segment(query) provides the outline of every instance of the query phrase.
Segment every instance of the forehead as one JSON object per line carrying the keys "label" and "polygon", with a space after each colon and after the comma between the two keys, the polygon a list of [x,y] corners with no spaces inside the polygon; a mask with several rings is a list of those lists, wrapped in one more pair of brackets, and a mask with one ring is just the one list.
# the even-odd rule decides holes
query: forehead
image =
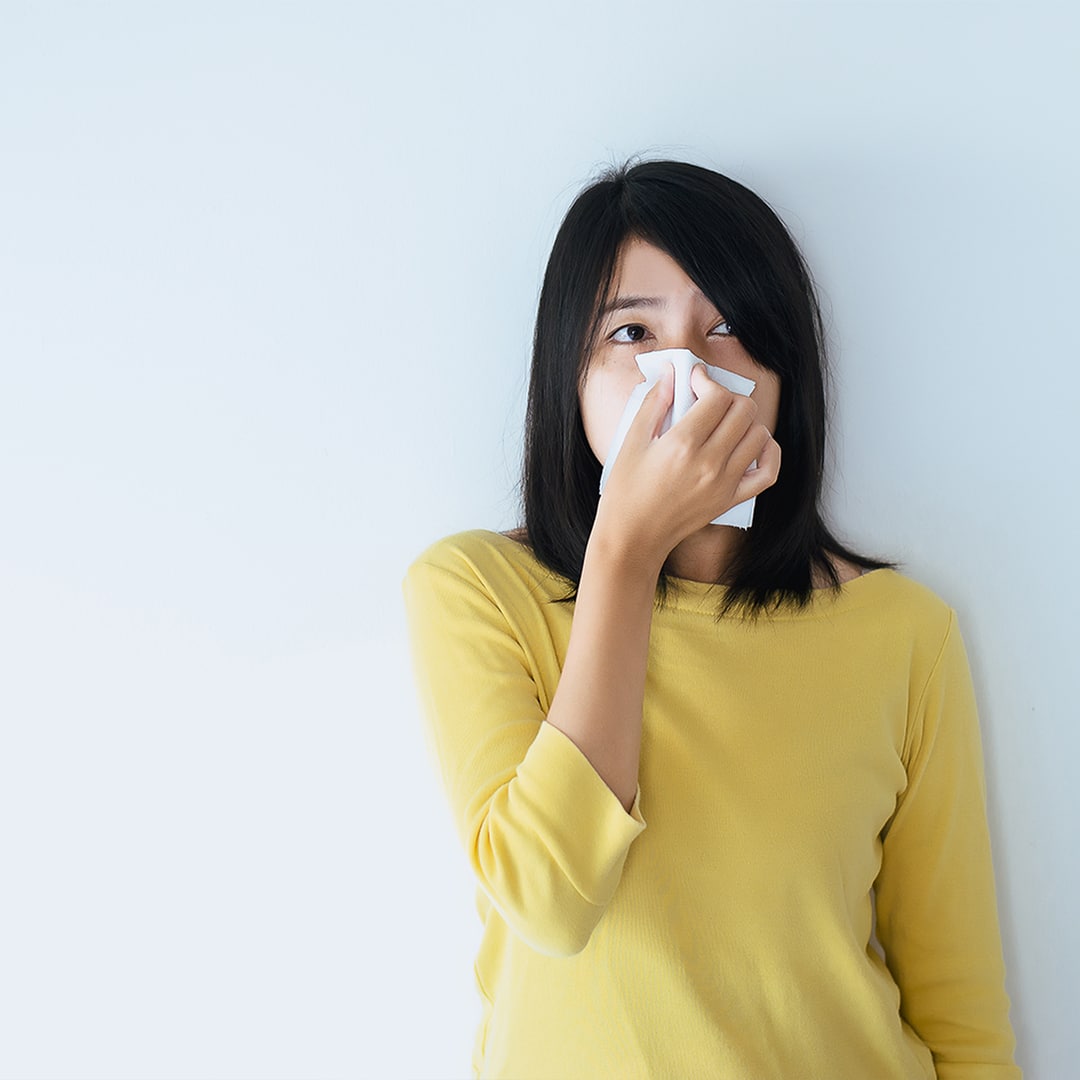
{"label": "forehead", "polygon": [[607,300],[633,296],[683,299],[712,307],[710,302],[677,261],[661,249],[638,237],[631,237],[620,247]]}

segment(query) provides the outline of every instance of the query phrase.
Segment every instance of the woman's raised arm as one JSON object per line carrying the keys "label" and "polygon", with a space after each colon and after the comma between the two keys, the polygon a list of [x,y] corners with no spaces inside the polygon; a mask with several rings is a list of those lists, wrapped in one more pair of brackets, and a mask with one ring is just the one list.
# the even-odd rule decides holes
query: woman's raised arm
{"label": "woman's raised arm", "polygon": [[[634,799],[638,776],[642,712],[650,627],[657,581],[665,559],[679,542],[734,505],[774,484],[779,468],[780,449],[763,426],[756,423],[756,403],[713,383],[698,364],[691,375],[698,399],[686,415],[658,440],[655,436],[672,401],[673,385],[670,373],[651,389],[629,430],[602,497],[586,551],[564,670],[546,720],[572,738],[627,810]],[[746,472],[756,458],[759,467]]]}

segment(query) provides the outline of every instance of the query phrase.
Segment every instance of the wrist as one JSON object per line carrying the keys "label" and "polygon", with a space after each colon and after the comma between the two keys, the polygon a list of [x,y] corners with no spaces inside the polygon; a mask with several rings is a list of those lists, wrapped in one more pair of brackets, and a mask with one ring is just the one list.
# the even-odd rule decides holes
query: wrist
{"label": "wrist", "polygon": [[586,547],[584,563],[586,567],[601,566],[625,580],[639,580],[654,590],[667,554],[656,551],[653,546],[615,526],[598,513]]}

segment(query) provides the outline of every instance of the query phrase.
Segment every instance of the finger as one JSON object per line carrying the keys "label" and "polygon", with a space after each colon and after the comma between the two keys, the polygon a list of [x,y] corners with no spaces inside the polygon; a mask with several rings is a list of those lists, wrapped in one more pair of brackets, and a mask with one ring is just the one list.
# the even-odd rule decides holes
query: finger
{"label": "finger", "polygon": [[734,449],[751,430],[762,425],[757,424],[758,404],[748,397],[725,391],[730,396],[723,413],[718,419],[705,444],[706,452],[730,455]]}
{"label": "finger", "polygon": [[674,376],[672,367],[667,366],[658,380],[647,392],[627,432],[624,444],[641,446],[649,443],[659,432],[665,417],[672,406],[674,395]]}
{"label": "finger", "polygon": [[699,362],[690,369],[690,386],[697,398],[707,400],[721,400],[725,401],[733,397],[742,397],[747,395],[738,394],[713,379],[708,373],[704,362]]}
{"label": "finger", "polygon": [[[752,420],[740,435],[736,427],[729,429],[733,442],[724,443],[725,433],[721,431],[706,443],[706,452],[725,454],[728,465],[729,473],[738,476],[748,469],[753,461],[759,458],[771,437],[771,433],[764,425]],[[734,406],[730,412],[743,411],[744,407]],[[728,417],[725,417],[724,425],[729,425]],[[753,413],[746,411],[746,415],[753,417]]]}
{"label": "finger", "polygon": [[748,469],[741,478],[736,488],[734,505],[759,494],[775,483],[778,476],[781,460],[781,448],[771,436],[759,454],[757,467]]}
{"label": "finger", "polygon": [[696,445],[703,444],[715,431],[737,398],[733,393],[714,381],[706,373],[702,362],[691,367],[690,383],[696,399],[676,426]]}
{"label": "finger", "polygon": [[719,385],[707,375],[704,362],[699,362],[692,366],[690,372],[690,385],[696,396],[700,397],[709,387]]}

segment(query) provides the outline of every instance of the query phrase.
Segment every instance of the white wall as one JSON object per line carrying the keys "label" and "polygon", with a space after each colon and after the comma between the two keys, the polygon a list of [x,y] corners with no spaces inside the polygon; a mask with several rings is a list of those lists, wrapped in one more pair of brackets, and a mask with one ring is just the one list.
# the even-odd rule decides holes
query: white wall
{"label": "white wall", "polygon": [[1077,943],[1075,613],[1078,216],[1076,9],[1003,3],[547,3],[528,6],[485,1],[468,5],[9,3],[0,4],[0,793],[0,1069],[4,1077],[466,1077],[477,1010],[470,967],[478,932],[470,880],[419,731],[398,586],[407,563],[427,543],[458,528],[511,526],[529,340],[541,271],[557,221],[594,166],[639,151],[689,158],[730,173],[772,202],[805,248],[829,310],[838,373],[836,519],[858,545],[896,556],[961,611],[982,707],[1001,910],[1021,1061],[1033,1080],[1070,1077],[1080,1051],[1074,1014]]}

